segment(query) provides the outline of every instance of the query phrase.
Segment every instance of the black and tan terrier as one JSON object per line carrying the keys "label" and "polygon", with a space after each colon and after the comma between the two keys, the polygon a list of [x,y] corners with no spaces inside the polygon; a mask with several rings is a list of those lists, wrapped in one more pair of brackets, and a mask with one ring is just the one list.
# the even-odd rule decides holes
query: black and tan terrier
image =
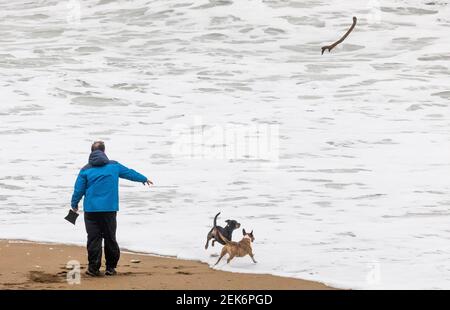
{"label": "black and tan terrier", "polygon": [[223,245],[225,245],[226,244],[224,240],[219,235],[223,236],[228,240],[232,240],[232,234],[234,230],[240,228],[241,223],[239,223],[235,220],[226,220],[227,226],[223,227],[217,225],[217,219],[220,214],[220,212],[214,217],[213,226],[213,227],[209,232],[207,236],[207,240],[205,245],[205,249],[207,249],[209,244],[209,242],[212,238],[212,247],[216,241]]}

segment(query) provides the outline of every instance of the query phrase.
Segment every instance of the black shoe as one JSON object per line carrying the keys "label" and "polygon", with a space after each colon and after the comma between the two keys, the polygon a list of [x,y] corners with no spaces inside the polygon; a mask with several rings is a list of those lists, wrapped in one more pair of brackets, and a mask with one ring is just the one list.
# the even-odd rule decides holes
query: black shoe
{"label": "black shoe", "polygon": [[89,269],[86,272],[86,274],[93,277],[97,277],[101,276],[101,274],[99,270],[94,270],[96,271]]}
{"label": "black shoe", "polygon": [[105,272],[105,275],[108,276],[112,276],[117,275],[117,273],[115,269],[113,268],[107,268]]}

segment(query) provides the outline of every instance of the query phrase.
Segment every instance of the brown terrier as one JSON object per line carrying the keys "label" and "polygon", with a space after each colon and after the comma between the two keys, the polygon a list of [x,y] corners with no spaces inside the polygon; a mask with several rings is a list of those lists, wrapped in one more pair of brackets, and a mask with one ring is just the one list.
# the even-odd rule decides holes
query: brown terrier
{"label": "brown terrier", "polygon": [[217,265],[223,257],[228,253],[229,257],[227,260],[227,264],[235,257],[243,257],[249,255],[255,264],[256,262],[254,258],[254,255],[252,251],[251,244],[255,239],[253,235],[253,231],[247,234],[244,228],[243,233],[244,236],[242,240],[238,242],[234,242],[227,239],[219,232],[220,238],[224,240],[225,244],[222,250],[219,258],[215,265]]}

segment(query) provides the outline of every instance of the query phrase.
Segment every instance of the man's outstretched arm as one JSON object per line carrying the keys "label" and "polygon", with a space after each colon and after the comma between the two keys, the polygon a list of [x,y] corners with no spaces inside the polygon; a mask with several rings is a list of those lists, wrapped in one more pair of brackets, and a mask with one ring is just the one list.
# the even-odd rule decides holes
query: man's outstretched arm
{"label": "man's outstretched arm", "polygon": [[77,210],[78,209],[78,205],[81,199],[85,194],[86,190],[86,185],[87,183],[86,176],[80,172],[75,183],[74,190],[71,201],[71,208],[75,210]]}
{"label": "man's outstretched arm", "polygon": [[130,169],[120,164],[119,165],[119,177],[125,179],[136,182],[140,182],[144,184],[151,185],[153,184],[148,178],[132,169]]}

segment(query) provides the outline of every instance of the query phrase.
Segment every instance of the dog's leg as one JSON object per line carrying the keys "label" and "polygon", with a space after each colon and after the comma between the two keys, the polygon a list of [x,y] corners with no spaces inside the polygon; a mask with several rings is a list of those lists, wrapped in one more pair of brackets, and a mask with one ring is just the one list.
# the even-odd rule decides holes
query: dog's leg
{"label": "dog's leg", "polygon": [[254,258],[254,254],[252,253],[249,254],[249,255],[254,263],[258,263],[257,262]]}
{"label": "dog's leg", "polygon": [[208,233],[207,238],[207,240],[205,246],[205,250],[207,249],[209,245],[209,241],[213,238],[212,234],[212,230]]}
{"label": "dog's leg", "polygon": [[220,256],[215,265],[217,265],[220,261],[226,254],[227,252],[225,248],[222,248],[222,250]]}
{"label": "dog's leg", "polygon": [[213,240],[211,245],[212,245],[213,248],[216,241],[215,239]]}
{"label": "dog's leg", "polygon": [[234,254],[230,254],[229,258],[227,260],[227,264],[231,263],[229,262],[236,256]]}

